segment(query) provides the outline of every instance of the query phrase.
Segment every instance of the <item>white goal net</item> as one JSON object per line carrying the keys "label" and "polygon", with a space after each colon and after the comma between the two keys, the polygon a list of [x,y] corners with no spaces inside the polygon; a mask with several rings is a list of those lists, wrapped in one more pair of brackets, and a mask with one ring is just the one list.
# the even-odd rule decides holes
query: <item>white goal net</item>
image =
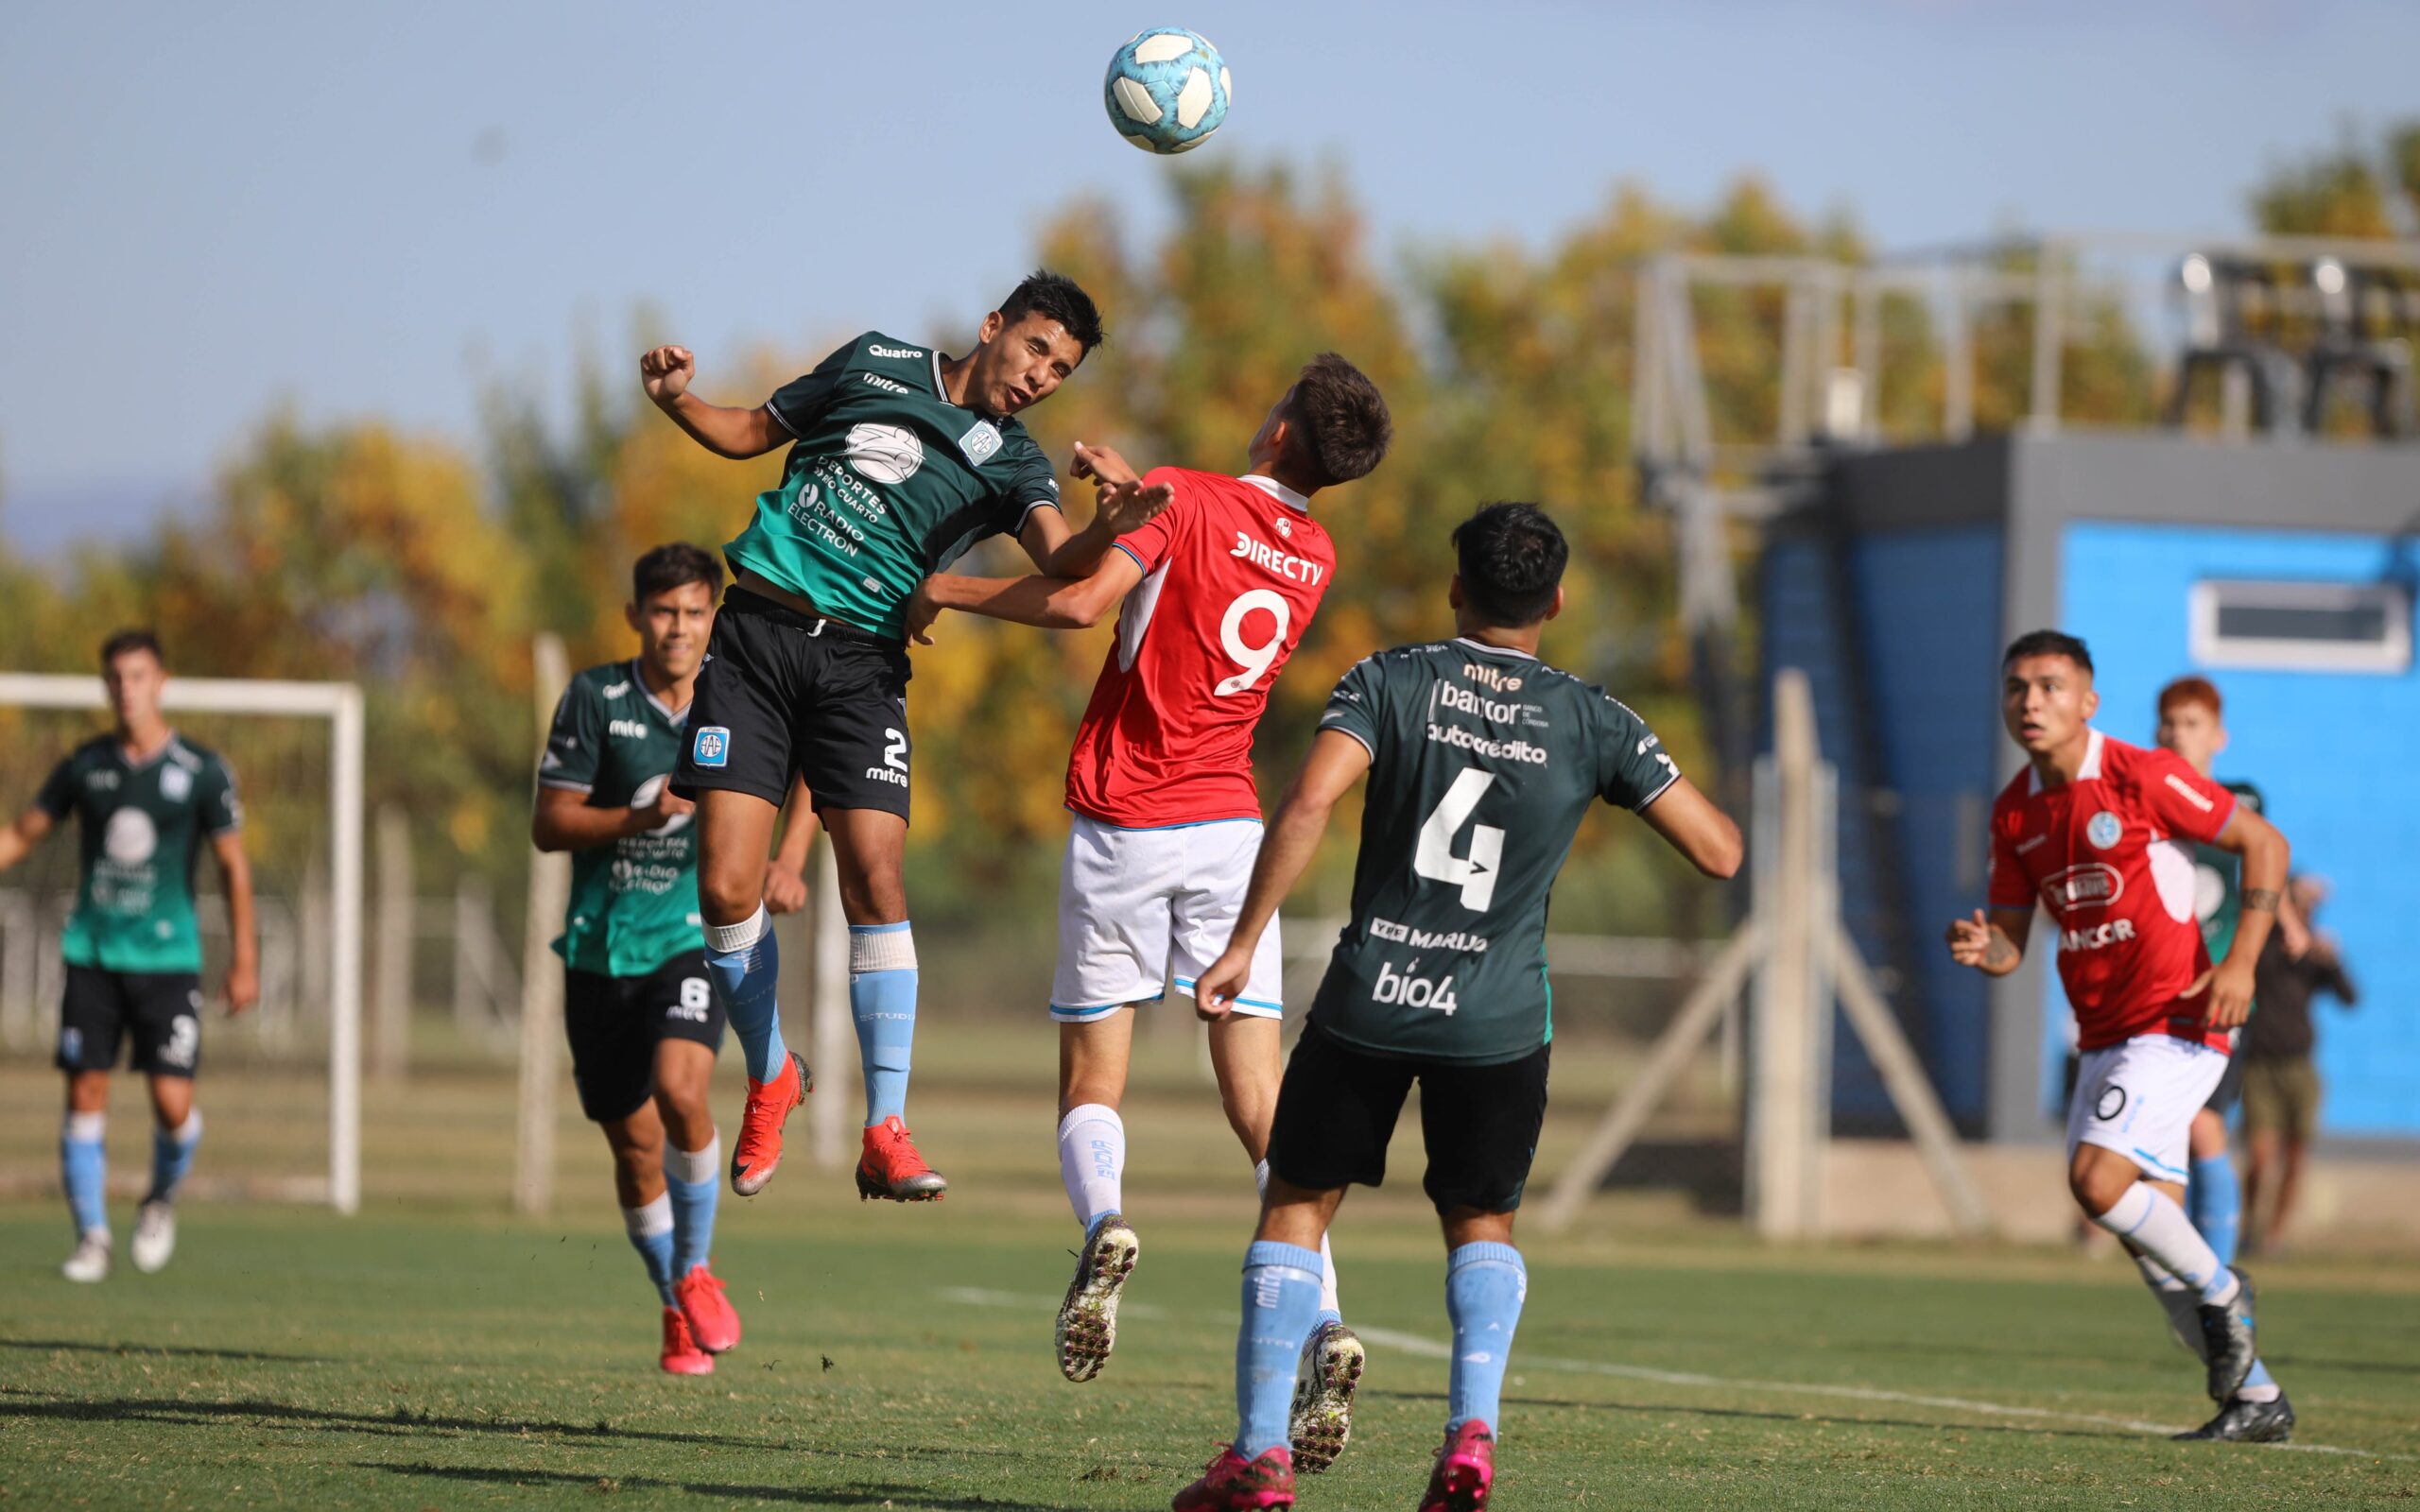
{"label": "white goal net", "polygon": [[[356,684],[170,677],[163,706],[182,736],[221,753],[234,772],[246,812],[246,847],[252,866],[260,948],[261,1002],[250,1015],[207,1020],[200,1101],[211,1116],[211,1142],[197,1180],[267,1195],[324,1201],[350,1214],[360,1205],[364,878],[362,696]],[[20,865],[0,875],[0,1049],[6,1049],[11,1104],[34,1095],[54,1046],[64,978],[60,934],[78,887],[78,841],[72,817]],[[107,725],[104,692],[98,676],[0,673],[0,802],[11,816],[28,805],[53,765]],[[215,1000],[227,965],[230,932],[215,860],[202,858],[193,879],[205,954],[205,992]],[[39,1145],[11,1143],[3,1176],[11,1186],[48,1180]],[[324,1140],[315,1125],[320,1063],[324,1063]]]}

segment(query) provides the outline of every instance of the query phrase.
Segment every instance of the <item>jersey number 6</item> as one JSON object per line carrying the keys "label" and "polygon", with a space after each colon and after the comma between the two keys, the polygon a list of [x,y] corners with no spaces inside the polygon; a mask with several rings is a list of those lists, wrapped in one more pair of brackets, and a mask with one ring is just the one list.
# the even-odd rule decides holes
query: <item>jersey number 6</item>
{"label": "jersey number 6", "polygon": [[1474,825],[1468,857],[1454,855],[1455,838],[1495,780],[1493,773],[1467,767],[1460,775],[1424,821],[1418,834],[1413,868],[1418,876],[1461,886],[1461,902],[1468,909],[1483,912],[1491,905],[1506,832],[1491,825]]}

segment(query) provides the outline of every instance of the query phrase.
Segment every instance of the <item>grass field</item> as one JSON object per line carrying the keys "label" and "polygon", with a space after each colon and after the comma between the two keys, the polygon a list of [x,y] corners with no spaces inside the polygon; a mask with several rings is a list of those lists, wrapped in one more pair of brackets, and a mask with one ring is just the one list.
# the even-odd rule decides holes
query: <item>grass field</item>
{"label": "grass field", "polygon": [[[914,1099],[920,1141],[957,1184],[949,1202],[923,1210],[856,1203],[845,1175],[794,1162],[752,1203],[727,1198],[717,1257],[748,1332],[713,1378],[674,1381],[654,1369],[655,1309],[613,1211],[594,1134],[566,1123],[559,1218],[515,1221],[507,1212],[510,1081],[471,1074],[420,1080],[372,1101],[367,1211],[351,1221],[310,1209],[190,1202],[175,1265],[79,1289],[57,1280],[68,1229],[55,1199],[0,1202],[0,1502],[10,1507],[776,1506],[1027,1509],[1163,1507],[1232,1428],[1232,1343],[1249,1182],[1183,1052],[1161,1046],[1128,1113],[1135,1143],[1129,1203],[1145,1244],[1114,1362],[1097,1383],[1070,1387],[1050,1364],[1050,1324],[1073,1242],[1049,1143],[1048,1036],[974,1034],[928,1053]],[[1666,1199],[1609,1196],[1571,1240],[1529,1245],[1532,1281],[1505,1404],[1498,1507],[2374,1506],[2420,1498],[2420,1263],[2308,1257],[2262,1272],[2267,1352],[2304,1419],[2293,1450],[2170,1445],[2162,1435],[2205,1416],[2195,1366],[2165,1339],[2128,1266],[2048,1250],[1896,1247],[1765,1248]],[[1333,1473],[1304,1482],[1304,1507],[1409,1508],[1444,1410],[1441,1248],[1413,1185],[1417,1143],[1397,1144],[1398,1183],[1348,1202],[1337,1237],[1347,1314],[1373,1343],[1354,1444]],[[310,1083],[230,1075],[204,1086],[212,1122],[204,1166],[292,1161],[318,1095]],[[52,1078],[22,1064],[0,1074],[0,1172],[39,1169],[56,1134]],[[121,1174],[139,1160],[141,1130],[131,1084],[117,1105],[112,1147]],[[1541,1158],[1549,1168],[1583,1122],[1584,1073]]]}

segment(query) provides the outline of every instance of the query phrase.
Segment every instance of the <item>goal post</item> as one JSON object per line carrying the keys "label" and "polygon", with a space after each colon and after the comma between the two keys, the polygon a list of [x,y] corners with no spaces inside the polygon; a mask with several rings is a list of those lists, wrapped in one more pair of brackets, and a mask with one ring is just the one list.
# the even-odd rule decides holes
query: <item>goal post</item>
{"label": "goal post", "polygon": [[[164,712],[323,718],[329,721],[330,895],[329,1108],[327,1200],[339,1213],[356,1213],[360,1206],[364,853],[363,817],[365,745],[364,708],[360,688],[354,683],[179,677],[170,677],[162,693]],[[103,684],[95,675],[0,673],[0,707],[57,710],[98,710],[107,706]]]}

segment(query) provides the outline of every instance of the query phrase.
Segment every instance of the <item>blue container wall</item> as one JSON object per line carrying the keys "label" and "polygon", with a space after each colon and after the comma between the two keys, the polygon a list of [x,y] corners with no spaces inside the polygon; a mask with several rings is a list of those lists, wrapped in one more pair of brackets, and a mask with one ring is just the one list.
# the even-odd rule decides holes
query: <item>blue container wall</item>
{"label": "blue container wall", "polygon": [[[2200,671],[2221,690],[2230,742],[2215,775],[2256,782],[2270,801],[2270,815],[2294,845],[2294,868],[2329,877],[2336,889],[2319,922],[2341,936],[2347,967],[2364,995],[2360,1009],[2347,1014],[2325,997],[2315,1005],[2321,1070],[2327,1085],[2322,1128],[2344,1136],[2420,1135],[2420,785],[2411,781],[2412,752],[2420,747],[2420,677],[2202,667],[2189,656],[2188,594],[2195,582],[2210,578],[2376,582],[2409,574],[2409,553],[2389,538],[2081,522],[2069,525],[2062,546],[2063,627],[2093,645],[2102,703],[2096,724],[2115,738],[2149,745],[2154,732],[2156,691],[2173,677]],[[2055,1100],[2066,1005],[2052,979],[2045,1102]]]}
{"label": "blue container wall", "polygon": [[2002,541],[1996,524],[1893,532],[1864,537],[1851,546],[1851,560],[1882,786],[1897,794],[1898,811],[1892,826],[1911,940],[1920,1045],[1946,1109],[1964,1126],[1979,1130],[1986,1113],[1989,1040],[1988,982],[1927,945],[1948,920],[1981,903],[1999,734],[1994,669],[2000,649]]}

